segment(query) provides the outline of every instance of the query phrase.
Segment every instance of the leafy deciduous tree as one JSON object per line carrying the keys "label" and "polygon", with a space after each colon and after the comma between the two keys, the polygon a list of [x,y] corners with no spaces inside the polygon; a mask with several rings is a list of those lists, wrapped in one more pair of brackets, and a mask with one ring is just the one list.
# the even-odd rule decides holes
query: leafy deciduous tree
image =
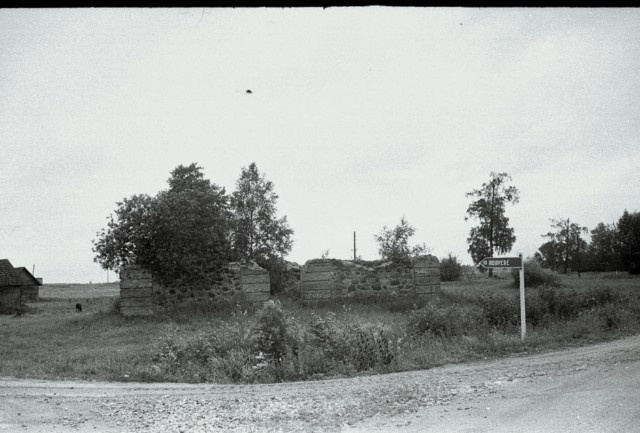
{"label": "leafy deciduous tree", "polygon": [[580,255],[581,251],[585,251],[587,247],[586,241],[580,237],[581,233],[585,234],[588,233],[587,228],[571,222],[569,218],[566,219],[561,218],[557,219],[551,219],[551,226],[553,230],[542,236],[548,238],[552,245],[550,248],[555,252],[556,265],[562,268],[562,272],[566,273],[570,267],[580,273]]}
{"label": "leafy deciduous tree", "polygon": [[539,251],[534,254],[534,258],[539,262],[542,267],[551,269],[553,271],[557,270],[561,262],[557,245],[554,241],[548,241],[543,244],[539,247]]}
{"label": "leafy deciduous tree", "polygon": [[601,222],[591,231],[591,241],[588,249],[589,253],[592,257],[593,263],[593,270],[598,271],[611,271],[621,269],[620,264],[620,259],[618,243],[617,228],[615,224],[605,224]]}
{"label": "leafy deciduous tree", "polygon": [[401,259],[411,256],[415,256],[429,253],[429,248],[423,243],[409,247],[409,240],[415,233],[415,228],[408,223],[403,215],[399,225],[392,229],[388,229],[385,225],[378,235],[374,235],[374,238],[378,244],[378,251],[382,259]]}
{"label": "leafy deciduous tree", "polygon": [[169,284],[204,279],[211,272],[230,260],[227,196],[224,190],[204,178],[200,168],[195,163],[185,167],[181,165],[174,169],[168,181],[170,188],[152,197],[145,195],[136,195],[117,203],[115,214],[110,216],[107,228],[97,233],[97,239],[93,241],[94,260],[107,269],[119,270],[123,265],[136,264],[147,267]]}
{"label": "leafy deciduous tree", "polygon": [[291,249],[293,243],[292,236],[294,231],[289,227],[286,216],[278,219],[276,205],[278,196],[274,191],[274,184],[261,175],[255,163],[251,163],[248,168],[242,168],[241,174],[236,183],[236,189],[231,196],[232,222],[232,244],[234,252],[236,258],[242,260],[254,260],[260,265],[270,270],[272,278],[272,291],[279,291],[278,274],[284,267],[283,258]]}
{"label": "leafy deciduous tree", "polygon": [[625,270],[632,274],[640,274],[640,212],[629,213],[626,209],[620,218],[617,225],[618,231],[618,239],[621,263]]}
{"label": "leafy deciduous tree", "polygon": [[108,218],[107,228],[101,229],[97,234],[97,238],[93,242],[93,251],[96,255],[94,261],[101,264],[104,269],[118,271],[124,266],[134,264],[141,264],[146,265],[153,261],[152,242],[153,227],[152,229],[153,198],[145,194],[131,196],[116,203],[117,209]]}
{"label": "leafy deciduous tree", "polygon": [[[476,264],[484,258],[492,256],[496,253],[503,254],[510,251],[516,239],[513,228],[509,227],[509,219],[505,215],[505,207],[507,203],[517,204],[519,200],[519,192],[516,187],[506,184],[513,179],[508,173],[499,173],[491,172],[489,182],[482,184],[481,188],[468,193],[465,197],[476,199],[469,205],[465,219],[474,218],[478,220],[479,225],[471,229],[467,241],[469,245],[468,250]],[[489,269],[490,276],[493,270]]]}

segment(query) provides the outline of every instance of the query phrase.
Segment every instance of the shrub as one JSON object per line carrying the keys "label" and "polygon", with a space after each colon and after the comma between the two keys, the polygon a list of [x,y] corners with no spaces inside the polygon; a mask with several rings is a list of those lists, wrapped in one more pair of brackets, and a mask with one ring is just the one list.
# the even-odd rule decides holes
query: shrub
{"label": "shrub", "polygon": [[540,290],[539,295],[542,302],[546,305],[549,312],[562,320],[567,320],[576,318],[580,312],[584,310],[584,297],[581,298],[576,291],[567,292],[547,287]]}
{"label": "shrub", "polygon": [[304,369],[311,374],[323,373],[333,369],[364,371],[378,367],[387,367],[397,360],[398,343],[396,339],[381,327],[368,324],[347,324],[337,320],[335,313],[330,312],[324,317],[314,316],[313,320],[307,329],[306,345],[304,349]]}
{"label": "shrub", "polygon": [[551,318],[551,312],[548,305],[541,297],[539,291],[528,291],[525,297],[526,323],[535,326],[547,324]]}
{"label": "shrub", "polygon": [[[480,303],[487,322],[493,327],[500,329],[516,326],[520,326],[520,300],[519,296],[506,296],[484,295],[480,298]],[[549,322],[551,313],[547,302],[540,297],[540,292],[531,290],[526,292],[525,297],[526,321],[528,325],[536,326],[545,324]]]}
{"label": "shrub", "polygon": [[597,288],[593,290],[585,296],[584,303],[584,308],[590,308],[609,304],[618,303],[622,302],[622,297],[614,292],[612,289],[607,287],[608,288]]}
{"label": "shrub", "polygon": [[180,342],[177,336],[178,327],[172,326],[166,332],[161,338],[161,339],[155,354],[152,356],[152,360],[159,372],[168,373],[174,373],[184,356],[184,352],[180,346]]}
{"label": "shrub", "polygon": [[579,293],[576,291],[567,292],[549,287],[545,287],[538,292],[540,300],[547,312],[554,315],[561,320],[566,320],[575,319],[581,312],[605,306],[618,305],[622,302],[623,298],[619,295],[615,294],[610,288],[599,288],[586,293]]}
{"label": "shrub", "polygon": [[245,348],[239,348],[231,350],[222,356],[213,356],[207,360],[211,374],[211,378],[216,382],[253,382],[256,369],[260,367],[256,363],[256,358],[252,354],[250,350]]}
{"label": "shrub", "polygon": [[178,326],[170,326],[161,339],[151,359],[154,365],[153,370],[148,372],[155,380],[195,382],[213,381],[218,382],[251,382],[256,380],[255,370],[260,361],[255,355],[250,334],[240,323],[222,322],[215,334],[211,332],[203,332],[190,339],[184,339],[179,336]]}
{"label": "shrub", "polygon": [[392,362],[397,360],[398,345],[396,340],[387,335],[382,328],[374,326],[367,326],[357,325],[352,327],[351,334],[353,336],[352,353],[352,361],[357,371],[365,371],[379,366],[388,367]]}
{"label": "shrub", "polygon": [[321,376],[329,373],[336,372],[337,368],[336,367],[337,363],[326,355],[322,348],[311,346],[306,346],[301,349],[299,356],[302,370],[304,375],[311,377],[320,375]]}
{"label": "shrub", "polygon": [[433,304],[428,304],[422,308],[414,311],[410,313],[407,325],[408,333],[416,335],[429,333],[446,337],[465,335],[475,332],[479,329],[486,327],[486,322],[482,310],[472,306],[464,306],[456,304],[448,306],[437,306]]}
{"label": "shrub", "polygon": [[608,329],[620,329],[623,321],[623,315],[621,310],[616,306],[612,304],[608,304],[608,305],[597,308],[598,315],[602,323],[603,328]]}
{"label": "shrub", "polygon": [[595,338],[599,327],[600,319],[599,315],[592,311],[582,311],[570,320],[560,322],[556,322],[551,326],[556,336],[565,336],[574,339],[588,339]]}
{"label": "shrub", "polygon": [[[541,286],[550,287],[560,287],[560,280],[556,275],[544,270],[536,260],[532,259],[527,259],[524,264],[524,271],[525,287],[537,287]],[[514,280],[514,286],[519,288],[520,280],[520,269],[514,268],[510,271]]]}
{"label": "shrub", "polygon": [[348,358],[350,351],[350,342],[348,338],[348,330],[340,325],[336,318],[335,313],[330,312],[324,317],[313,315],[314,319],[308,327],[307,331],[308,335],[307,342],[311,346],[321,349],[325,356],[332,360],[339,361],[343,361]]}
{"label": "shrub", "polygon": [[520,322],[520,313],[519,300],[514,298],[505,296],[483,295],[480,299],[480,303],[484,312],[485,317],[489,324],[490,325],[497,328],[504,328],[518,325]]}
{"label": "shrub", "polygon": [[440,266],[440,275],[441,281],[456,281],[460,279],[462,274],[462,264],[459,262],[457,257],[450,252],[447,257],[441,259]]}
{"label": "shrub", "polygon": [[256,324],[253,329],[255,348],[264,354],[271,361],[278,366],[286,356],[291,354],[297,356],[299,345],[292,328],[295,326],[292,318],[285,314],[279,301],[268,301],[258,313],[258,319]]}

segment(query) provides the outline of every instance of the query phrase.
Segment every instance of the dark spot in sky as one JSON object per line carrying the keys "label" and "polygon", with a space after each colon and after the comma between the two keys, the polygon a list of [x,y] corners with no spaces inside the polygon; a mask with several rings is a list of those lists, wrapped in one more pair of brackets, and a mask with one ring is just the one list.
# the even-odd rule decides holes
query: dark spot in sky
{"label": "dark spot in sky", "polygon": [[252,94],[253,92],[249,89],[247,89],[246,92],[248,94]]}

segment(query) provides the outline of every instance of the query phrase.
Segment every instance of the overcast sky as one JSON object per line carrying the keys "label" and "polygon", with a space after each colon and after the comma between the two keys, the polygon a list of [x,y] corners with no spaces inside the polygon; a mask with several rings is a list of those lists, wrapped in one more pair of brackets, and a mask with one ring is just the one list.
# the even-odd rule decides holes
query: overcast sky
{"label": "overcast sky", "polygon": [[520,191],[520,203],[506,208],[517,238],[512,254],[533,255],[549,229],[549,218],[567,217],[591,229],[599,222],[614,222],[625,210],[640,211],[640,9],[535,9],[395,8],[371,7],[315,9],[112,9],[0,10],[0,257],[32,270],[47,282],[106,282],[106,272],[93,262],[92,241],[122,198],[141,193],[157,194],[177,164],[199,163],[208,179],[232,192],[241,168],[254,162],[276,186],[279,214],[286,215],[295,232],[293,249],[288,258],[301,264],[328,249],[332,258],[352,258],[353,231],[357,231],[358,253],[365,259],[378,259],[373,235],[406,217],[417,230],[413,243],[425,242],[439,258],[452,251],[466,264],[471,264],[466,241],[472,221],[463,221],[469,201],[464,195],[488,180],[491,171],[509,172]]}

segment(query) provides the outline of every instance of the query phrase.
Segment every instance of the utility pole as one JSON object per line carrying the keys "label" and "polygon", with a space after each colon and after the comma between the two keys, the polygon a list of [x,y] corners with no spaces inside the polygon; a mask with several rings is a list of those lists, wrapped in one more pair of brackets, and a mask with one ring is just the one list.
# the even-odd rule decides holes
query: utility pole
{"label": "utility pole", "polygon": [[356,233],[354,230],[353,237],[353,245],[354,257],[354,261],[357,260],[356,247]]}
{"label": "utility pole", "polygon": [[33,264],[32,271],[32,275],[35,276],[35,264]]}

